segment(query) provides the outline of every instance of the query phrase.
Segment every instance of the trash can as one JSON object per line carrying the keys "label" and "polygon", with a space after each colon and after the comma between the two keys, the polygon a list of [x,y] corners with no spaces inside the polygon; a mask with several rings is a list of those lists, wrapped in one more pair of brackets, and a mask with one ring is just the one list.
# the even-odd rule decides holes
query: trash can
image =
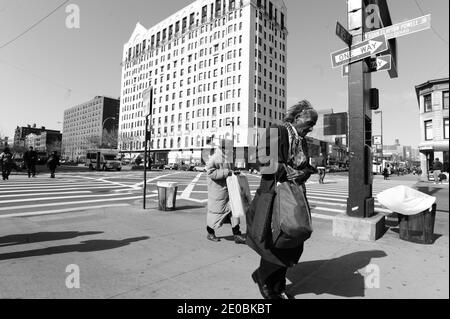
{"label": "trash can", "polygon": [[159,205],[158,206],[159,210],[164,211],[172,211],[176,209],[176,197],[178,189],[178,187],[177,183],[167,182],[159,182],[157,183],[158,195],[158,201]]}
{"label": "trash can", "polygon": [[396,187],[386,190],[378,194],[377,197],[379,203],[398,215],[400,239],[407,241],[423,244],[432,244],[434,240],[434,227],[436,212],[436,198],[412,188],[401,185]]}
{"label": "trash can", "polygon": [[436,212],[436,204],[434,204],[430,209],[415,215],[406,215],[398,214],[399,224],[399,231],[400,239],[416,243],[423,244],[434,244],[434,228]]}

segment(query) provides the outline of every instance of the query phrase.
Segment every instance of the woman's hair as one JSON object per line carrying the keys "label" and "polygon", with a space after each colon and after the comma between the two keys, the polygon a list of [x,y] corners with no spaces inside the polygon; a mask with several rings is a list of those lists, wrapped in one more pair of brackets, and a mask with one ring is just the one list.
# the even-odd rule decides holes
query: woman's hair
{"label": "woman's hair", "polygon": [[311,103],[307,100],[303,100],[287,109],[287,117],[283,120],[286,122],[293,123],[296,117],[300,114],[307,110],[314,110]]}

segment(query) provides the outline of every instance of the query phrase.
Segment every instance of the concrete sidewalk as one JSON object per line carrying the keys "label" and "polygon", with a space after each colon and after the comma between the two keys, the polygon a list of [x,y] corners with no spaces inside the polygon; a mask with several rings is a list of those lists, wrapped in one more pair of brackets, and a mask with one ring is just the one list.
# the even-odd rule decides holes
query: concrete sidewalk
{"label": "concrete sidewalk", "polygon": [[[205,207],[192,207],[188,202],[180,202],[179,210],[172,212],[160,212],[154,209],[143,211],[137,207],[89,211],[57,215],[2,219],[0,226],[0,298],[142,298],[177,299],[262,299],[256,286],[249,276],[259,264],[259,257],[245,245],[236,245],[231,236],[231,229],[227,224],[217,235],[224,237],[220,243],[214,243],[206,240],[205,219]],[[299,264],[288,272],[288,291],[299,299],[324,298],[449,298],[449,232],[448,214],[439,214],[435,231],[437,239],[433,245],[420,245],[400,240],[395,229],[388,230],[384,237],[376,242],[358,242],[331,237],[331,222],[314,220],[315,231],[312,238],[305,244],[305,251]],[[66,288],[67,265],[78,265],[80,272],[80,289],[70,289]]]}

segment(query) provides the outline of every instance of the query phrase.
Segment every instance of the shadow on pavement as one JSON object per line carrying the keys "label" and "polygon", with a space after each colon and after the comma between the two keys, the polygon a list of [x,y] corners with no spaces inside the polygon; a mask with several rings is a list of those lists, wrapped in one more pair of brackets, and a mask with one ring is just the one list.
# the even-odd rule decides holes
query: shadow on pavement
{"label": "shadow on pavement", "polygon": [[436,188],[434,188],[426,186],[420,186],[416,187],[416,189],[421,192],[427,194],[431,196],[436,193],[440,191],[442,189]]}
{"label": "shadow on pavement", "polygon": [[199,206],[200,205],[195,206],[191,206],[185,205],[186,206],[182,206],[176,207],[175,213],[177,211],[181,211],[197,209],[206,208],[206,206],[205,205]]}
{"label": "shadow on pavement", "polygon": [[[326,294],[344,297],[364,297],[365,285],[364,268],[371,264],[372,258],[382,258],[388,256],[384,251],[376,250],[353,253],[329,260],[322,260],[303,262],[288,271],[287,278],[293,283],[286,288],[290,294],[295,296],[304,294],[313,293],[316,295]],[[367,275],[372,272],[368,271]]]}
{"label": "shadow on pavement", "polygon": [[[443,236],[444,235],[438,234],[433,234],[433,243],[431,244],[434,244],[439,238]],[[390,228],[391,231],[395,233],[400,234],[400,230],[397,226],[397,228]],[[410,242],[414,243],[414,242],[407,240]]]}
{"label": "shadow on pavement", "polygon": [[136,242],[149,239],[149,237],[135,237],[137,238],[132,238],[120,240],[96,240],[84,241],[79,244],[67,245],[51,247],[40,249],[26,251],[20,252],[14,252],[10,253],[0,254],[0,260],[7,260],[21,258],[31,257],[42,256],[75,252],[92,252],[106,250],[116,249],[121,247],[126,246],[133,242]]}
{"label": "shadow on pavement", "polygon": [[70,232],[43,232],[28,234],[18,234],[5,236],[0,238],[0,247],[3,247],[42,242],[51,241],[70,239],[78,237],[100,234],[104,233],[99,231],[85,232],[81,232],[74,231]]}

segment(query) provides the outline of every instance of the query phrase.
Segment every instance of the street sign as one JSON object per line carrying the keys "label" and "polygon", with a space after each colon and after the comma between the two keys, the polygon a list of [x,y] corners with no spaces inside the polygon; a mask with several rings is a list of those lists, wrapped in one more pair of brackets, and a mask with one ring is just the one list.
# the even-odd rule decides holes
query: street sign
{"label": "street sign", "polygon": [[361,60],[376,54],[381,53],[388,50],[387,40],[385,35],[377,37],[352,46],[351,48],[346,48],[335,52],[331,54],[332,63],[332,67],[335,68],[347,64]]}
{"label": "street sign", "polygon": [[382,145],[382,136],[373,136],[373,144],[379,146],[377,145]]}
{"label": "street sign", "polygon": [[[369,69],[370,67],[370,72],[383,71],[389,71],[392,67],[392,56],[390,55],[383,55],[385,56],[380,56],[371,60],[370,62]],[[343,65],[342,70],[342,75],[343,77],[347,77],[349,75],[350,67],[348,63],[347,65]]]}
{"label": "street sign", "polygon": [[342,75],[343,77],[347,77],[349,75],[350,71],[350,67],[347,63],[347,65],[343,65],[342,70]]}
{"label": "street sign", "polygon": [[151,111],[150,106],[151,105],[150,101],[152,93],[152,87],[148,88],[143,91],[143,98],[144,114],[145,116],[150,115]]}
{"label": "street sign", "polygon": [[337,22],[336,27],[336,35],[345,43],[350,47],[352,45],[353,37],[347,30],[346,28],[342,26],[339,22]]}
{"label": "street sign", "polygon": [[400,23],[388,27],[365,33],[365,40],[368,40],[376,38],[384,34],[388,40],[411,34],[431,28],[431,14],[430,14]]}
{"label": "street sign", "polygon": [[372,59],[370,62],[370,66],[371,72],[380,71],[388,71],[391,69],[392,65],[392,56],[390,55],[383,55],[385,56],[380,56],[375,59]]}

